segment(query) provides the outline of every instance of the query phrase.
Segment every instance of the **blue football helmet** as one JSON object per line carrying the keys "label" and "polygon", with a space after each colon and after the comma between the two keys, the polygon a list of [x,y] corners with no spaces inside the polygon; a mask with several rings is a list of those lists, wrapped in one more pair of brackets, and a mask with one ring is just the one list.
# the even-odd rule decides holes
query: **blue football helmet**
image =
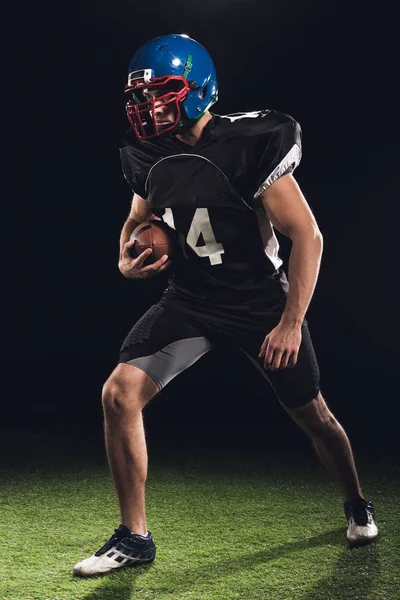
{"label": "blue football helmet", "polygon": [[[127,117],[134,132],[139,139],[147,139],[167,133],[174,135],[193,125],[218,99],[218,89],[215,68],[210,55],[202,45],[184,34],[171,34],[152,39],[139,48],[130,62],[128,80],[125,91],[129,98],[126,104]],[[169,104],[176,108],[176,117],[174,123],[160,124],[155,117],[155,108]],[[147,94],[152,91],[157,93],[156,97],[149,98]]]}

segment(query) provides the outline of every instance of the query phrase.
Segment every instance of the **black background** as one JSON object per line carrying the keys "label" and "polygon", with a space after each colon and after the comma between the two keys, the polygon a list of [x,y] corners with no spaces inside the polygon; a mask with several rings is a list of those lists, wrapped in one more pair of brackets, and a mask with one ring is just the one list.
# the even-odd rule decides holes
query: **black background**
{"label": "black background", "polygon": [[[7,57],[3,63],[8,105],[2,116],[6,142],[3,238],[5,242],[4,331],[2,348],[4,424],[21,425],[101,423],[101,386],[114,367],[122,341],[136,319],[159,298],[166,283],[166,276],[147,281],[126,280],[117,269],[119,234],[130,208],[131,193],[123,178],[119,160],[119,140],[127,126],[123,93],[130,57],[141,44],[153,37],[169,33],[187,33],[206,47],[215,60],[219,83],[219,102],[211,109],[218,114],[272,108],[292,114],[303,129],[303,160],[294,174],[314,213],[324,237],[324,252],[318,284],[307,316],[321,371],[321,386],[328,403],[352,435],[383,442],[397,438],[399,333],[398,204],[398,105],[395,100],[398,72],[395,54],[396,18],[384,4],[374,7],[353,2],[294,2],[219,1],[205,3],[92,1],[79,4],[19,5],[9,8],[10,24]],[[147,423],[167,427],[171,424],[281,424],[290,428],[288,418],[260,377],[240,356],[222,356],[212,352],[171,383],[147,408]],[[278,236],[286,264],[290,246],[287,239]]]}

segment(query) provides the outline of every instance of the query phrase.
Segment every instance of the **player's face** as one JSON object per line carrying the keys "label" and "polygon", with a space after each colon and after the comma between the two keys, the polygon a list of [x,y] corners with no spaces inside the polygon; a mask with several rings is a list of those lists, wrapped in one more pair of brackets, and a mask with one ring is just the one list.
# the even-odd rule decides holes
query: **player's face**
{"label": "player's face", "polygon": [[[155,119],[158,124],[167,124],[174,123],[177,115],[177,111],[176,106],[174,102],[167,102],[168,96],[164,99],[157,100],[157,98],[166,94],[166,90],[161,88],[155,88],[151,89],[145,90],[143,92],[147,100],[148,99],[155,100],[154,107],[154,115]],[[153,110],[149,112],[153,117]]]}

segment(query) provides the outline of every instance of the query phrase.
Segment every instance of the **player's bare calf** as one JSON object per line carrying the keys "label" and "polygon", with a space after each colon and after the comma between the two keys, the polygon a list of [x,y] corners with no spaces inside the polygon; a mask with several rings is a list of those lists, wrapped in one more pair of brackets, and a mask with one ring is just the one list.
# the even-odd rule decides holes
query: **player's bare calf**
{"label": "player's bare calf", "polygon": [[284,407],[294,421],[304,430],[311,439],[318,455],[327,470],[338,483],[342,489],[345,501],[344,506],[345,515],[348,522],[347,537],[350,543],[354,545],[368,542],[374,539],[378,534],[378,529],[374,520],[374,509],[372,503],[364,498],[361,489],[350,443],[345,431],[329,409],[320,392],[315,399],[305,405],[295,408]]}

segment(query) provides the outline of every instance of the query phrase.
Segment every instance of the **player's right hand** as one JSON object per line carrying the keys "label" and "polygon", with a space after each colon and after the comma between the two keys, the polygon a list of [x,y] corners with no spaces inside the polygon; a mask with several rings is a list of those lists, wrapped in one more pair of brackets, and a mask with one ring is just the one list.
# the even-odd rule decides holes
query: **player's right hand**
{"label": "player's right hand", "polygon": [[142,252],[137,258],[133,258],[130,253],[131,249],[135,242],[133,241],[128,241],[124,246],[118,266],[120,271],[125,277],[135,279],[143,279],[155,276],[166,270],[171,265],[171,260],[169,260],[167,255],[162,256],[159,260],[152,264],[147,266],[142,266],[148,256],[150,256],[153,251],[149,248]]}

